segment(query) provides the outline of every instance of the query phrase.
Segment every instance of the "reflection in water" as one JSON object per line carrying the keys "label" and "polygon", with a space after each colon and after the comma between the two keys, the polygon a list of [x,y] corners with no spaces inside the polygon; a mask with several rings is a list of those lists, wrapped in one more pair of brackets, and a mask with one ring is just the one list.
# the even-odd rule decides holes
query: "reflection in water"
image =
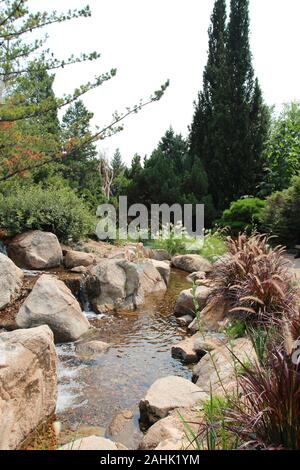
{"label": "reflection in water", "polygon": [[153,382],[158,378],[169,375],[178,375],[187,378],[191,378],[191,371],[176,360],[171,357],[171,345],[180,340],[180,333],[173,314],[176,297],[181,290],[187,287],[185,274],[174,270],[171,277],[170,286],[166,294],[157,294],[148,299],[145,305],[134,312],[125,312],[115,315],[97,317],[89,315],[91,324],[97,328],[96,335],[97,339],[110,343],[111,347],[108,352],[94,359],[84,359],[76,356],[75,348],[73,344],[62,345],[57,348],[59,359],[58,371],[59,389],[57,409],[57,418],[64,424],[64,428],[74,431],[81,425],[104,427],[108,425],[114,414],[127,408],[136,408],[140,400]]}

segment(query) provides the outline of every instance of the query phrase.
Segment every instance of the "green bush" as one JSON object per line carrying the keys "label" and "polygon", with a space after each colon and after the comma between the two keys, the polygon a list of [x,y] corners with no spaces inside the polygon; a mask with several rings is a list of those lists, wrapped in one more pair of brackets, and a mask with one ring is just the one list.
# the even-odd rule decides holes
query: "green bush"
{"label": "green bush", "polygon": [[281,243],[291,247],[297,244],[300,244],[300,175],[293,178],[291,186],[287,189],[281,192],[274,193],[267,200],[264,218],[263,219],[264,228],[273,235],[276,235]]}
{"label": "green bush", "polygon": [[226,253],[227,249],[224,234],[219,230],[214,232],[210,230],[205,233],[203,247],[199,250],[198,254],[199,254],[210,261],[214,261]]}
{"label": "green bush", "polygon": [[6,195],[0,194],[0,227],[6,230],[9,236],[13,236],[26,231],[35,229],[54,232],[62,242],[77,241],[89,234],[93,231],[95,223],[94,218],[82,201],[76,195],[73,191],[67,188],[44,189],[39,186],[33,186],[18,189],[14,192]]}
{"label": "green bush", "polygon": [[233,233],[251,232],[255,230],[260,227],[262,219],[264,215],[265,201],[261,199],[248,197],[249,198],[242,198],[232,203],[229,209],[224,210],[221,220],[217,223],[222,227],[226,227],[230,228]]}

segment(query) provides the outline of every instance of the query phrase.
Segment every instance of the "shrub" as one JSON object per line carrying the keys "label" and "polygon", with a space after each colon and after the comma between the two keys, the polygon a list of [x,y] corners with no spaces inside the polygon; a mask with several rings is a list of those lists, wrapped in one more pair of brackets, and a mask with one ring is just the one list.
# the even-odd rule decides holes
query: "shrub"
{"label": "shrub", "polygon": [[300,175],[294,178],[293,178],[291,186],[286,190],[273,194],[267,200],[265,212],[263,219],[263,225],[267,231],[277,236],[280,242],[292,247],[296,244],[300,244]]}
{"label": "shrub", "polygon": [[[188,253],[192,251],[202,256],[211,261],[212,261],[221,256],[226,252],[226,243],[224,238],[224,234],[221,230],[211,231],[206,231],[204,237],[203,245],[195,251],[195,238],[189,235],[184,227],[178,224],[177,226],[170,226],[163,227],[159,234],[159,238],[151,243],[151,247],[165,249],[172,255]],[[192,250],[188,247],[193,247]]]}
{"label": "shrub", "polygon": [[250,237],[244,234],[235,239],[229,238],[228,243],[229,255],[215,265],[212,275],[216,285],[212,295],[222,297],[224,301],[229,301],[231,308],[230,313],[256,321],[263,321],[271,319],[281,318],[285,310],[295,303],[296,289],[292,281],[292,276],[289,269],[289,264],[282,255],[283,247],[272,248],[267,237],[263,235],[254,235]]}
{"label": "shrub", "polygon": [[222,227],[228,227],[235,234],[243,232],[251,232],[255,229],[259,228],[264,214],[265,202],[264,200],[257,198],[249,198],[242,198],[232,203],[229,209],[224,210],[222,217],[218,223]]}
{"label": "shrub", "polygon": [[291,355],[279,348],[275,348],[269,353],[267,362],[263,368],[257,364],[250,369],[245,369],[244,373],[240,378],[239,382],[242,390],[242,395],[247,398],[241,401],[237,400],[225,412],[226,429],[234,433],[245,443],[243,447],[265,449],[286,449],[295,450],[300,448],[300,365],[294,362]]}
{"label": "shrub", "polygon": [[219,230],[215,231],[215,232],[211,231],[207,231],[205,234],[203,246],[198,253],[199,254],[210,261],[213,261],[225,254],[227,250],[226,245],[225,237],[223,232]]}
{"label": "shrub", "polygon": [[9,236],[13,236],[20,233],[30,230],[38,229],[55,233],[62,242],[77,241],[89,234],[92,233],[94,226],[94,218],[82,202],[73,191],[67,188],[44,189],[38,186],[30,186],[32,187],[19,188],[16,192],[6,196],[0,195],[0,227],[6,230]]}

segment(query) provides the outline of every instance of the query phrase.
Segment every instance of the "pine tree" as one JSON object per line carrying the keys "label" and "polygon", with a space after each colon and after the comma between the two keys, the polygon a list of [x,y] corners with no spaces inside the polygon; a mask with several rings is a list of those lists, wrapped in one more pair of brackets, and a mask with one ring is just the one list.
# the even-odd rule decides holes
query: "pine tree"
{"label": "pine tree", "polygon": [[[78,149],[71,155],[66,155],[59,165],[61,175],[68,181],[69,185],[79,193],[93,208],[97,206],[101,200],[101,177],[99,167],[99,161],[97,158],[97,151],[96,146],[92,141],[87,145]],[[91,121],[93,117],[93,113],[89,112],[82,100],[78,100],[68,108],[62,120],[62,130],[65,140],[72,142],[80,141],[81,139],[91,135]]]}
{"label": "pine tree", "polygon": [[[226,112],[226,85],[227,81],[226,56],[226,0],[216,0],[211,18],[211,25],[208,32],[209,36],[209,42],[208,61],[204,71],[203,80],[203,89],[198,96],[198,101],[195,105],[195,111],[190,134],[190,171],[193,172],[194,165],[206,173],[208,181],[209,192],[213,195],[214,204],[218,207],[223,197],[223,189],[226,180],[224,162],[226,159],[223,134],[224,120]],[[206,193],[204,188],[196,188],[194,192]],[[201,159],[201,165],[197,160]]]}
{"label": "pine tree", "polygon": [[114,178],[116,178],[120,176],[120,175],[124,173],[126,167],[122,160],[122,157],[119,149],[116,149],[112,159],[111,164],[113,170]]}
{"label": "pine tree", "polygon": [[263,146],[266,139],[268,127],[268,111],[263,102],[262,96],[258,81],[254,76],[249,37],[250,32],[249,7],[249,0],[231,0],[231,11],[228,29],[227,59],[228,77],[228,101],[230,122],[227,143],[230,182],[226,196],[226,203],[245,195],[255,195],[262,170],[262,156]]}
{"label": "pine tree", "polygon": [[[67,155],[72,155],[78,150],[98,140],[114,134],[122,129],[122,122],[126,117],[139,111],[150,103],[160,100],[169,85],[168,81],[152,94],[148,100],[144,100],[120,113],[114,113],[111,122],[102,128],[97,127],[93,133],[73,142],[68,141],[59,143],[51,137],[48,141],[45,136],[41,136],[37,127],[35,132],[28,133],[19,131],[25,121],[29,120],[33,123],[37,120],[49,119],[53,124],[52,115],[62,108],[74,102],[88,92],[97,88],[116,75],[116,69],[111,70],[80,86],[71,93],[58,98],[40,96],[34,100],[36,90],[32,89],[33,94],[33,100],[24,99],[21,92],[23,77],[32,72],[51,73],[56,70],[73,64],[97,60],[100,56],[99,52],[84,53],[77,56],[72,55],[62,60],[55,57],[48,48],[44,47],[48,37],[40,34],[43,28],[77,18],[88,17],[92,15],[88,6],[78,10],[70,10],[66,13],[58,14],[56,10],[51,12],[43,11],[31,12],[29,8],[29,0],[0,0],[0,150],[0,182],[5,181],[19,175],[48,164],[54,161],[59,161]],[[16,95],[15,90],[18,86],[20,92]],[[45,81],[41,75],[37,80]],[[43,69],[38,68],[43,64]],[[37,84],[32,83],[32,88]]]}
{"label": "pine tree", "polygon": [[233,200],[245,195],[255,194],[262,171],[262,155],[268,129],[269,113],[264,103],[258,81],[254,79],[254,74],[249,39],[249,0],[231,0],[231,10],[229,24],[226,24],[226,0],[216,0],[209,30],[209,44],[208,61],[204,71],[203,80],[203,89],[199,94],[190,134],[190,160],[193,164],[195,159],[201,159],[208,181],[208,186],[215,207],[219,213]]}

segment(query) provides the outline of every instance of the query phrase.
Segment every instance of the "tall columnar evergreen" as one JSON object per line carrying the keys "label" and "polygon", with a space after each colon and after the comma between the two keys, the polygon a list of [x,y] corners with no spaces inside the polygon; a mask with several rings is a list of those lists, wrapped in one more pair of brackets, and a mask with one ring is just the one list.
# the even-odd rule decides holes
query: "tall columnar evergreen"
{"label": "tall columnar evergreen", "polygon": [[228,100],[230,112],[230,133],[228,141],[229,163],[231,178],[227,198],[235,199],[246,194],[256,194],[259,179],[262,175],[262,152],[268,129],[268,111],[263,102],[261,90],[257,78],[255,81],[249,38],[249,0],[231,0],[231,11],[228,29],[227,59],[228,77]]}
{"label": "tall columnar evergreen", "polygon": [[[213,196],[213,200],[216,208],[224,198],[223,189],[226,185],[227,176],[224,164],[226,161],[226,147],[224,144],[225,123],[227,108],[226,104],[227,96],[227,81],[226,34],[226,0],[216,0],[211,18],[211,25],[208,32],[209,36],[209,42],[208,61],[204,71],[203,80],[203,88],[198,97],[198,101],[195,105],[195,112],[190,134],[190,159],[194,167],[202,164],[207,175],[209,191]],[[194,188],[196,194],[200,188]]]}
{"label": "tall columnar evergreen", "polygon": [[209,30],[209,46],[208,59],[203,78],[203,89],[200,93],[195,108],[195,112],[190,134],[190,160],[201,159],[208,179],[208,186],[216,209],[220,211],[233,200],[247,194],[255,194],[262,167],[262,151],[268,127],[268,113],[263,101],[258,81],[254,79],[254,74],[249,39],[249,0],[231,0],[231,11],[228,26],[226,20],[226,0],[216,0]]}

